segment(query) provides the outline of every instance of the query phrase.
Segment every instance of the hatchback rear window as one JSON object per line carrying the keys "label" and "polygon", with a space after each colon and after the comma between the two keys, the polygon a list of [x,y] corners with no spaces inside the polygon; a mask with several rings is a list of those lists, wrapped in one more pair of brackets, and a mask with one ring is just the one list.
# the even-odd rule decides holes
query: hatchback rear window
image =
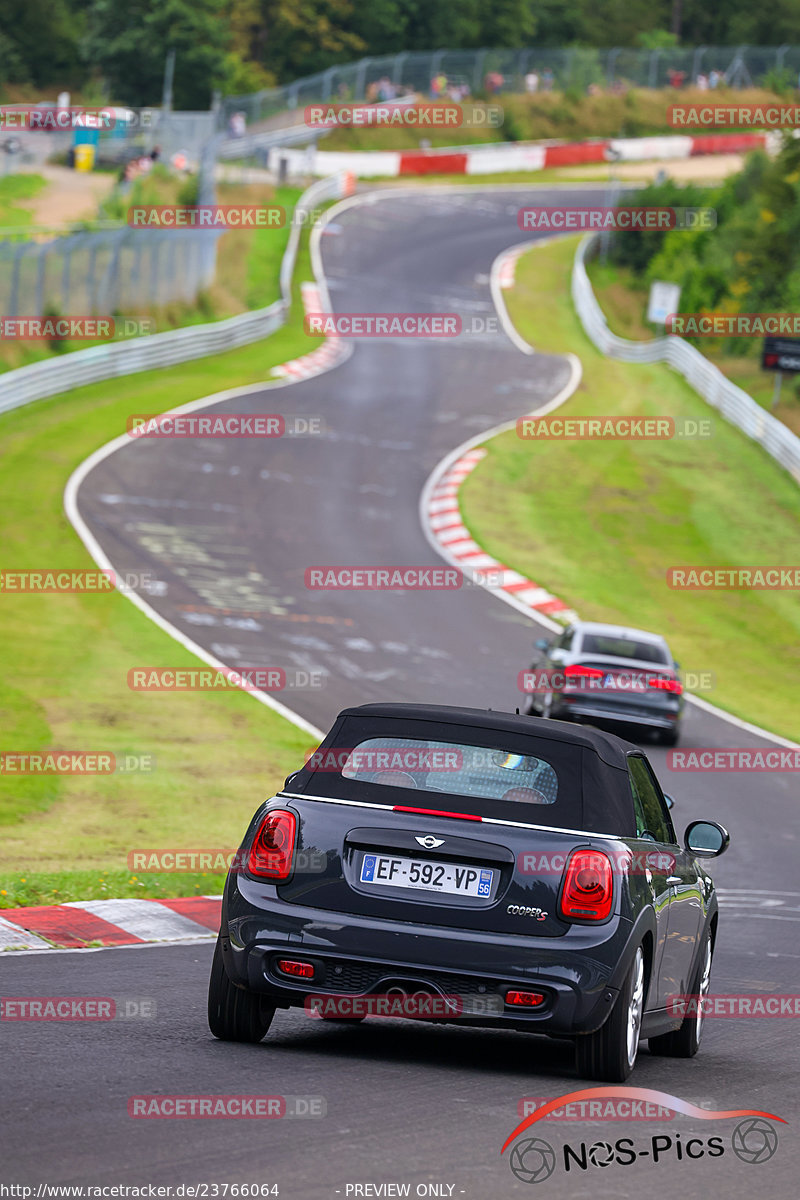
{"label": "hatchback rear window", "polygon": [[[508,751],[461,743],[394,737],[367,738],[345,752],[338,748],[334,752],[338,760],[335,765],[345,779],[382,786],[531,804],[554,804],[558,794],[558,776],[552,764],[544,759]],[[325,762],[319,762],[315,769],[326,769]]]}

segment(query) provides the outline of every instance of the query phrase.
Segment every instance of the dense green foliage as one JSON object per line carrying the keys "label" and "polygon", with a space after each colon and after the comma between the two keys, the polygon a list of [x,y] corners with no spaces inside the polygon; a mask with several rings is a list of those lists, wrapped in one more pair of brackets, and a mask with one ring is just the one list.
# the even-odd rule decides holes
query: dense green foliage
{"label": "dense green foliage", "polygon": [[[637,191],[636,203],[646,205],[709,205],[717,211],[717,228],[694,233],[680,231],[617,235],[609,252],[613,261],[632,270],[641,281],[666,280],[681,284],[681,312],[796,312],[800,307],[800,142],[788,137],[780,154],[771,160],[763,153],[750,155],[742,172],[730,177],[713,193],[669,182]],[[731,338],[724,344],[727,352],[745,354],[760,351],[758,339]]]}
{"label": "dense green foliage", "polygon": [[457,6],[449,0],[124,0],[5,0],[0,11],[0,86],[11,84],[39,88],[62,87],[107,90],[114,99],[140,105],[159,102],[166,50],[177,52],[174,100],[176,107],[207,108],[213,88],[238,92],[286,81],[364,56],[441,49],[582,47],[642,47],[800,44],[800,3],[796,0],[776,0],[765,10],[740,0],[617,0],[492,0],[464,0]]}

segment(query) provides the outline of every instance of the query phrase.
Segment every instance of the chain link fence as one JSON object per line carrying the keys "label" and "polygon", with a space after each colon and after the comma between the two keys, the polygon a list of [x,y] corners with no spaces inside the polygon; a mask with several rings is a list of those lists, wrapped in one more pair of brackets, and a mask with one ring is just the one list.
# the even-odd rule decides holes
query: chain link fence
{"label": "chain link fence", "polygon": [[761,84],[773,72],[783,72],[796,83],[800,69],[800,46],[784,45],[777,47],[703,47],[671,50],[603,49],[586,48],[404,52],[395,55],[362,59],[355,63],[338,66],[284,86],[246,95],[225,97],[219,109],[220,128],[227,128],[234,113],[243,113],[249,126],[257,123],[293,124],[305,104],[385,98],[377,96],[378,81],[388,80],[393,87],[429,95],[434,77],[444,74],[451,85],[467,86],[471,94],[516,94],[526,91],[525,75],[536,72],[538,90],[585,89],[593,84],[606,88],[623,82],[634,87],[663,88],[682,76],[685,83],[694,82],[698,75],[717,71],[729,86],[740,88]]}
{"label": "chain link fence", "polygon": [[50,313],[68,316],[127,313],[180,300],[190,303],[213,282],[216,264],[216,242],[219,232],[207,230],[156,230],[121,228],[79,233],[42,242],[0,240],[0,314],[7,316],[40,316]]}

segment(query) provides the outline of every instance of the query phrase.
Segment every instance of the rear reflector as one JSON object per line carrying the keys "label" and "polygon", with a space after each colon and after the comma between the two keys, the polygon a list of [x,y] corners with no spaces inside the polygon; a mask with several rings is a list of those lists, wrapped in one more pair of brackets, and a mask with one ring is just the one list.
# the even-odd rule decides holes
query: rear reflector
{"label": "rear reflector", "polygon": [[544,1000],[544,995],[540,993],[514,990],[510,990],[506,992],[505,1000],[505,1004],[522,1007],[535,1007],[541,1005]]}
{"label": "rear reflector", "polygon": [[648,686],[658,690],[663,690],[678,695],[682,694],[683,687],[679,680],[665,675],[660,677],[651,677],[648,681]]}
{"label": "rear reflector", "polygon": [[275,881],[285,881],[291,873],[296,833],[296,818],[293,812],[282,809],[272,809],[265,817],[255,837],[249,854],[247,870],[252,875]]}
{"label": "rear reflector", "polygon": [[283,973],[295,977],[313,979],[315,972],[315,968],[312,963],[296,960],[278,959],[276,964],[278,969]]}
{"label": "rear reflector", "polygon": [[572,853],[566,865],[564,884],[560,905],[562,915],[569,920],[604,921],[610,916],[613,897],[613,875],[611,863],[607,855],[599,850],[579,849]]}
{"label": "rear reflector", "polygon": [[422,815],[448,817],[466,820],[478,821],[482,821],[482,817],[480,816],[458,812],[403,806],[394,806],[392,811],[418,814]]}

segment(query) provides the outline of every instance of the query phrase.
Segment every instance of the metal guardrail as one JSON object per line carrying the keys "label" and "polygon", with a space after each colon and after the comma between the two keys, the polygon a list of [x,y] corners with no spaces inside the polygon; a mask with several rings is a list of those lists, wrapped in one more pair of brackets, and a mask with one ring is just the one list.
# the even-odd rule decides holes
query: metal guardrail
{"label": "metal guardrail", "polygon": [[627,362],[642,363],[665,362],[679,372],[695,390],[730,422],[756,442],[800,483],[800,439],[780,421],[765,410],[747,393],[729,380],[696,348],[677,336],[667,336],[644,342],[633,342],[612,333],[594,294],[585,267],[586,260],[599,244],[599,235],[591,234],[581,240],[573,263],[571,293],[573,301],[586,333],[597,348],[607,355]]}
{"label": "metal guardrail", "polygon": [[[135,338],[127,341],[97,345],[0,374],[0,414],[34,401],[90,384],[159,367],[166,367],[225,351],[262,339],[275,331],[286,321],[291,303],[291,285],[302,226],[298,220],[294,220],[282,262],[280,275],[281,299],[267,307],[218,322]],[[348,177],[342,173],[316,182],[301,195],[295,213],[308,212],[324,201],[344,197]]]}

